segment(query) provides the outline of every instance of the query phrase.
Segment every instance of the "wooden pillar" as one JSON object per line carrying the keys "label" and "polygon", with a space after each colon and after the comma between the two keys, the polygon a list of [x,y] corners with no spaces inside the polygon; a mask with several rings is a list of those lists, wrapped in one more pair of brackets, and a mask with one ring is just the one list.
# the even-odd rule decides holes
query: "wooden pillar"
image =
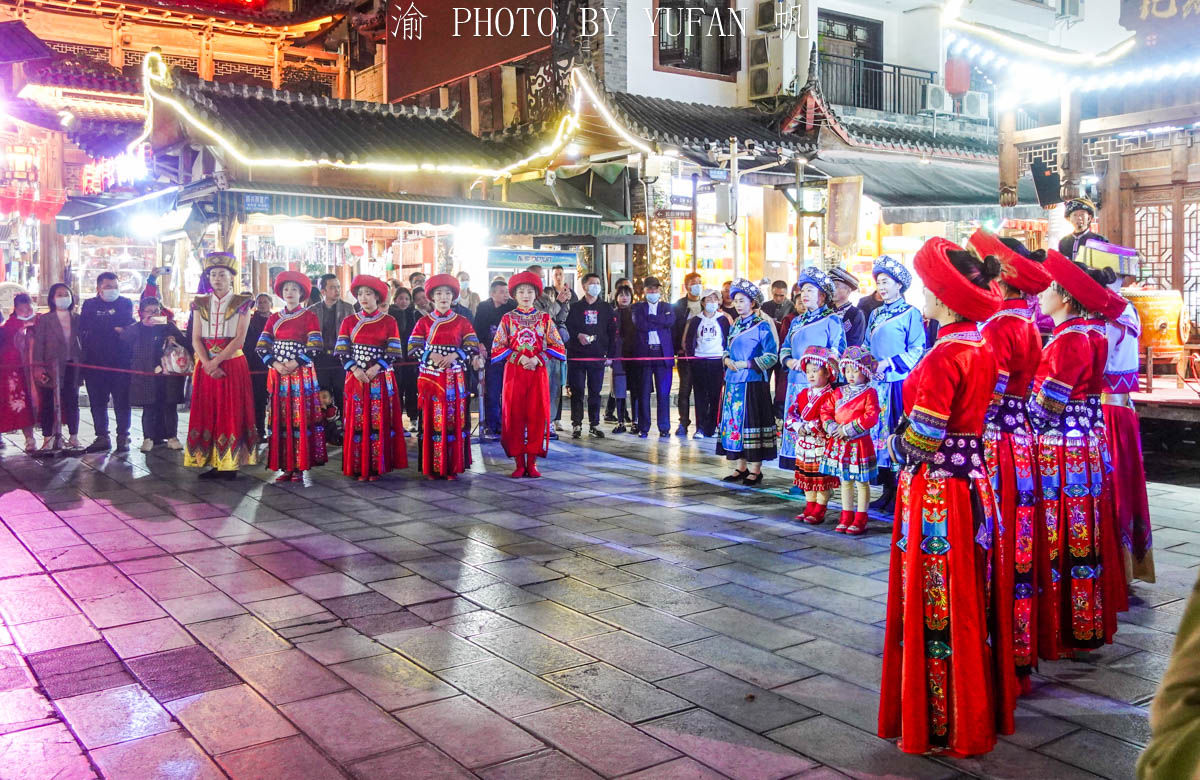
{"label": "wooden pillar", "polygon": [[1170,147],[1171,157],[1171,176],[1173,189],[1172,252],[1171,264],[1172,274],[1172,289],[1183,291],[1185,287],[1185,250],[1186,222],[1184,218],[1184,187],[1188,180],[1189,149],[1181,144]]}
{"label": "wooden pillar", "polygon": [[1019,157],[1015,141],[1016,123],[1016,109],[1012,108],[1001,113],[998,119],[999,167],[999,204],[1003,207],[1015,207],[1018,203]]}
{"label": "wooden pillar", "polygon": [[350,98],[350,79],[349,62],[345,44],[341,44],[338,49],[337,62],[336,97],[340,99],[346,99]]}
{"label": "wooden pillar", "polygon": [[[51,283],[64,280],[64,244],[57,230],[57,220],[51,220],[50,224],[39,225],[38,270],[41,289],[47,291]],[[48,132],[42,150],[39,183],[43,193],[64,189],[63,173],[64,157],[64,134],[60,132]]]}
{"label": "wooden pillar", "polygon": [[119,20],[105,24],[110,28],[112,35],[112,41],[110,49],[109,64],[113,67],[119,70],[124,67],[124,44],[123,40],[124,28],[124,24]]}
{"label": "wooden pillar", "polygon": [[1065,201],[1079,196],[1082,165],[1082,140],[1080,134],[1081,94],[1064,87],[1062,92],[1061,115],[1062,134],[1059,141],[1058,158],[1060,181],[1060,197]]}
{"label": "wooden pillar", "polygon": [[282,84],[284,61],[283,50],[286,43],[282,40],[278,40],[272,43],[272,87],[275,89],[280,89]]}
{"label": "wooden pillar", "polygon": [[479,136],[481,132],[481,121],[479,103],[479,84],[477,75],[471,75],[468,80],[470,123],[469,130],[474,135]]}
{"label": "wooden pillar", "polygon": [[1123,168],[1123,159],[1121,153],[1114,153],[1109,156],[1105,173],[1101,181],[1102,202],[1099,214],[1097,231],[1116,244],[1123,246],[1130,246],[1132,242],[1132,235],[1125,237],[1121,208],[1121,180]]}
{"label": "wooden pillar", "polygon": [[215,70],[213,52],[213,33],[211,27],[204,29],[199,35],[200,43],[198,61],[198,74],[200,78],[209,81],[214,80]]}

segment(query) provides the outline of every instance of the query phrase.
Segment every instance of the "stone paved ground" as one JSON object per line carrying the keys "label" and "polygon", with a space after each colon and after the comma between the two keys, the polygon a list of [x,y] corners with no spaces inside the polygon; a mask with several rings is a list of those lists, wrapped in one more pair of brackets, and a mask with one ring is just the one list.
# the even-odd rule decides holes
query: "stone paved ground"
{"label": "stone paved ground", "polygon": [[368,486],[344,480],[333,466],[317,471],[312,485],[277,487],[258,476],[216,486],[199,483],[171,452],[36,463],[9,445],[0,463],[0,776],[7,778],[155,777],[572,778],[986,777],[1128,778],[1148,731],[1146,707],[1167,660],[1179,616],[1200,564],[1199,489],[1152,485],[1160,583],[1139,586],[1115,643],[1082,661],[1043,664],[1034,693],[1020,704],[1017,732],[986,757],[962,761],[906,756],[874,736],[886,591],[888,526],[876,522],[860,541],[790,522],[799,506],[782,496],[783,474],[773,472],[774,490],[728,489],[709,442],[624,438],[591,444],[556,443],[541,481],[512,481],[496,445],[487,445],[476,472],[455,483],[418,481],[410,471]]}

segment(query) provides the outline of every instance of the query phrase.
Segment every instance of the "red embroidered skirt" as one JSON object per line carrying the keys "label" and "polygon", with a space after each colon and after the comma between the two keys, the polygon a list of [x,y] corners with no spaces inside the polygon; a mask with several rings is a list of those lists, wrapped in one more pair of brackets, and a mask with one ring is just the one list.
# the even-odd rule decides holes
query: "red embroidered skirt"
{"label": "red embroidered skirt", "polygon": [[[28,369],[22,365],[23,361],[20,351],[14,348],[0,349],[0,432],[9,432],[28,429],[34,427],[34,408]],[[11,328],[9,338],[13,338]]]}
{"label": "red embroidered skirt", "polygon": [[1122,570],[1127,580],[1137,578],[1147,582],[1155,582],[1155,572],[1152,551],[1152,539],[1139,422],[1136,411],[1126,406],[1103,404],[1102,408],[1109,449],[1116,525],[1123,555]]}
{"label": "red embroidered skirt", "polygon": [[534,369],[526,369],[514,362],[505,368],[502,398],[501,442],[506,455],[512,457],[527,455],[545,457],[548,453],[550,416],[549,389],[547,371],[543,364]]}
{"label": "red embroidered skirt", "polygon": [[865,482],[873,482],[877,476],[877,458],[873,442],[868,432],[854,439],[848,440],[838,437],[828,437],[825,448],[822,471],[827,474],[832,475],[844,481]]}
{"label": "red embroidered skirt", "polygon": [[[191,407],[184,465],[191,467],[209,467],[224,470],[234,470],[243,465],[253,464],[256,460],[256,447],[258,440],[253,402],[251,379],[246,359],[241,353],[221,363],[225,377],[213,378],[197,363],[193,376]],[[218,342],[209,348],[215,353],[224,347]]]}
{"label": "red embroidered skirt", "polygon": [[419,461],[422,472],[428,477],[451,476],[466,471],[471,462],[468,410],[469,398],[464,372],[460,369],[437,370],[421,365],[418,377],[418,404],[420,408],[420,437]]}
{"label": "red embroidered skirt", "polygon": [[267,376],[269,428],[268,469],[280,471],[301,471],[327,463],[327,456],[323,414],[320,405],[315,368],[310,365],[305,365],[286,377],[274,370],[269,370]]}
{"label": "red embroidered skirt", "polygon": [[840,483],[838,477],[827,474],[822,471],[826,448],[827,436],[801,430],[795,437],[796,450],[795,455],[794,486],[805,491],[827,491],[839,487]]}
{"label": "red embroidered skirt", "polygon": [[407,453],[403,436],[402,403],[394,371],[389,369],[379,373],[368,385],[363,386],[351,371],[346,374],[343,397],[343,473],[348,476],[363,477],[383,475],[395,469],[407,468],[408,462]]}
{"label": "red embroidered skirt", "polygon": [[996,696],[997,681],[990,640],[1012,641],[1001,636],[989,636],[987,574],[990,552],[976,540],[979,529],[994,529],[994,498],[990,483],[985,478],[932,477],[924,464],[916,471],[901,471],[892,543],[878,733],[881,738],[899,738],[899,749],[910,754],[942,749],[962,756],[982,754],[994,748],[998,733],[1012,733],[1011,710],[1000,713]]}

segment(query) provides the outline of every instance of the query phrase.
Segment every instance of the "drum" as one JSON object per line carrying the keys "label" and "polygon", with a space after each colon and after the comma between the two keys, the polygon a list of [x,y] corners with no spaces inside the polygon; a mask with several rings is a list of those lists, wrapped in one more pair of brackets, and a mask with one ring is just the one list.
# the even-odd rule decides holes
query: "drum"
{"label": "drum", "polygon": [[1153,347],[1157,358],[1180,355],[1190,335],[1190,322],[1184,312],[1182,292],[1176,290],[1126,289],[1121,292],[1133,305],[1137,311],[1142,324],[1139,346],[1143,353],[1147,347]]}

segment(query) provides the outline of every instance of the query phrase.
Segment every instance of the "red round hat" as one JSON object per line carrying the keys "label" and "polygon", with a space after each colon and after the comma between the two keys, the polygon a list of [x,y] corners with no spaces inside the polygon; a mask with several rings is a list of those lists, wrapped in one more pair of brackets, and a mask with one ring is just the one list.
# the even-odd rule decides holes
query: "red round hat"
{"label": "red round hat", "polygon": [[969,241],[969,248],[982,259],[990,255],[996,257],[1002,264],[1002,279],[1011,286],[1026,294],[1038,294],[1049,286],[1052,280],[1050,275],[1041,264],[1022,256],[1004,244],[997,236],[978,228]]}
{"label": "red round hat", "polygon": [[440,287],[448,287],[452,292],[456,300],[460,295],[460,286],[459,282],[455,276],[448,274],[437,274],[427,279],[425,285],[425,290],[427,297],[432,298],[434,292]]}
{"label": "red round hat", "polygon": [[926,242],[915,255],[914,266],[923,283],[952,311],[972,321],[980,322],[988,319],[999,309],[1002,299],[998,286],[993,282],[985,289],[976,285],[966,278],[949,260],[949,251],[963,251],[959,246],[943,238],[935,237]]}
{"label": "red round hat", "polygon": [[273,291],[276,296],[282,298],[282,289],[285,283],[292,282],[300,286],[302,290],[301,302],[305,302],[311,294],[312,284],[310,279],[303,273],[292,271],[284,271],[277,276],[274,282]]}
{"label": "red round hat", "polygon": [[1103,312],[1109,303],[1108,289],[1094,280],[1088,272],[1062,254],[1052,249],[1047,249],[1044,265],[1056,282],[1063,287],[1076,302],[1088,312]]}
{"label": "red round hat", "polygon": [[533,286],[536,291],[537,296],[541,296],[543,292],[543,283],[541,278],[536,274],[528,271],[524,271],[513,275],[508,281],[510,294],[515,294],[516,288],[524,283]]}
{"label": "red round hat", "polygon": [[1128,299],[1111,289],[1106,288],[1107,298],[1105,307],[1098,312],[1106,319],[1114,322],[1124,314],[1125,310],[1129,303]]}
{"label": "red round hat", "polygon": [[356,294],[357,289],[364,286],[370,288],[378,294],[381,305],[385,305],[389,299],[389,289],[387,284],[382,280],[374,276],[361,274],[354,277],[351,283],[350,288],[352,294]]}

